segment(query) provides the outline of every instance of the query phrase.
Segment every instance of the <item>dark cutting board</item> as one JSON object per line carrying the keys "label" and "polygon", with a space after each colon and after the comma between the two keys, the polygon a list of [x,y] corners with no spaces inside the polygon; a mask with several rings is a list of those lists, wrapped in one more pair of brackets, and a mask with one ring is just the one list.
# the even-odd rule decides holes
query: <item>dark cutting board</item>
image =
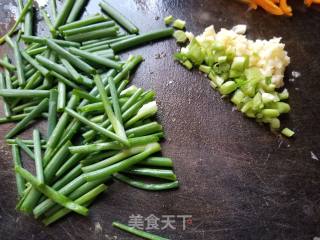
{"label": "dark cutting board", "polygon": [[[320,11],[315,7],[308,9],[304,7],[302,1],[294,1],[294,17],[290,18],[273,16],[261,11],[247,11],[246,7],[234,1],[219,0],[195,1],[136,0],[132,1],[113,1],[114,4],[139,26],[142,32],[163,27],[162,18],[170,14],[187,20],[188,30],[198,34],[208,25],[214,24],[217,30],[221,27],[229,28],[237,24],[248,24],[248,37],[267,39],[281,35],[291,58],[291,63],[287,70],[286,85],[289,89],[292,112],[282,122],[296,131],[296,137],[288,140],[271,133],[267,128],[243,117],[240,113],[233,111],[229,101],[221,99],[219,94],[211,89],[206,78],[196,71],[189,72],[173,61],[172,55],[178,48],[173,40],[167,40],[130,51],[131,54],[142,54],[145,60],[133,77],[133,84],[157,91],[157,101],[160,107],[158,117],[166,132],[166,139],[163,143],[163,154],[174,159],[176,173],[181,183],[180,190],[154,193],[138,190],[117,182],[111,185],[108,191],[91,207],[90,216],[86,218],[74,215],[70,215],[47,229],[38,221],[15,211],[16,197],[15,180],[12,168],[10,148],[3,143],[3,136],[12,125],[1,125],[0,130],[1,141],[0,172],[0,239],[136,239],[131,236],[112,228],[111,223],[114,219],[127,224],[131,215],[141,215],[144,219],[152,214],[163,220],[166,215],[175,215],[175,230],[168,228],[154,232],[173,239],[312,239],[316,236],[320,236],[320,162],[311,157],[311,151],[320,158],[320,67]],[[12,9],[16,2],[12,0],[0,2],[0,29],[3,34],[12,23]],[[185,230],[182,229],[182,222],[176,215],[192,215],[192,224],[189,220]],[[91,0],[86,13],[94,13],[98,11],[98,1]],[[301,72],[301,77],[292,82],[288,81],[293,70]],[[1,56],[7,51],[8,47],[1,47]],[[40,23],[40,35],[45,27]]]}

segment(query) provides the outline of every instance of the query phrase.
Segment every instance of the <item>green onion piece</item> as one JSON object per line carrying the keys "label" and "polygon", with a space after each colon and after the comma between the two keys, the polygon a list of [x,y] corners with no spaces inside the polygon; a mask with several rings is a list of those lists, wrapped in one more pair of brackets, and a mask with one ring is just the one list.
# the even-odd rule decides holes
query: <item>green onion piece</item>
{"label": "green onion piece", "polygon": [[166,29],[162,29],[147,33],[138,35],[137,36],[114,43],[110,44],[111,48],[116,52],[119,52],[129,48],[135,47],[139,45],[145,44],[149,42],[169,37],[171,37],[174,31],[173,28],[164,28]]}
{"label": "green onion piece", "polygon": [[20,138],[16,138],[15,140],[15,144],[17,144],[27,155],[31,157],[31,159],[35,159],[34,153],[32,151]]}
{"label": "green onion piece", "polygon": [[184,43],[188,40],[186,35],[185,32],[184,32],[181,30],[176,30],[173,34],[173,36],[176,40],[177,43]]}
{"label": "green onion piece", "polygon": [[44,183],[44,176],[42,162],[41,143],[40,134],[39,130],[35,129],[33,131],[34,150],[34,155],[36,170],[36,174],[37,178],[40,182]]}
{"label": "green onion piece", "polygon": [[150,191],[156,191],[167,190],[177,188],[179,187],[179,182],[177,181],[172,182],[155,184],[153,183],[143,183],[145,182],[135,180],[124,175],[119,173],[117,173],[113,175],[114,178],[131,186],[140,189]]}
{"label": "green onion piece", "polygon": [[184,21],[180,19],[176,19],[173,23],[173,24],[172,26],[177,29],[182,29],[180,30],[185,29],[186,21]]}
{"label": "green onion piece", "polygon": [[48,99],[46,98],[44,99],[43,99],[39,105],[33,110],[22,120],[13,128],[5,135],[5,139],[10,138],[21,132],[23,130],[29,125],[29,123],[37,117],[48,108]]}
{"label": "green onion piece", "polygon": [[80,59],[73,55],[68,52],[68,51],[61,47],[51,40],[47,39],[47,43],[48,47],[54,51],[60,56],[64,58],[69,61],[72,65],[80,69],[89,74],[94,73],[95,71],[95,69]]}
{"label": "green onion piece", "polygon": [[16,67],[8,62],[5,61],[0,59],[0,66],[1,66],[9,70],[10,71],[15,71],[16,69]]}
{"label": "green onion piece", "polygon": [[100,22],[104,22],[104,21],[108,20],[108,18],[100,14],[99,15],[95,15],[87,18],[85,19],[80,20],[69,23],[59,27],[59,31],[64,31],[72,29],[76,29],[81,27],[86,26]]}
{"label": "green onion piece", "polygon": [[106,12],[108,16],[109,16],[116,21],[122,26],[130,33],[135,34],[139,32],[139,29],[129,20],[118,11],[109,4],[106,2],[103,2],[99,3],[99,5],[102,9],[102,10]]}
{"label": "green onion piece", "polygon": [[119,28],[118,26],[114,26],[112,27],[94,30],[92,31],[86,32],[86,34],[81,33],[70,35],[65,37],[66,40],[71,41],[79,42],[90,41],[88,40],[103,38],[108,37],[112,37],[117,36],[117,32],[118,32]]}
{"label": "green onion piece", "polygon": [[17,165],[15,167],[15,171],[20,174],[23,178],[29,182],[39,191],[48,197],[62,206],[70,210],[82,215],[87,216],[88,212],[88,209],[74,202],[47,185],[43,183],[36,178],[29,172],[21,167]]}
{"label": "green onion piece", "polygon": [[33,0],[28,0],[24,7],[20,13],[20,15],[13,26],[5,35],[0,38],[0,44],[1,46],[4,42],[7,36],[9,37],[15,32],[18,25],[24,20],[25,16],[28,12],[31,6],[32,6]]}
{"label": "green onion piece", "polygon": [[224,83],[223,83],[219,89],[220,93],[223,95],[227,95],[231,93],[236,90],[238,86],[237,85],[234,81],[228,81]]}
{"label": "green onion piece", "polygon": [[76,0],[74,4],[70,13],[66,21],[67,25],[69,23],[75,22],[73,21],[77,20],[80,15],[81,11],[82,11],[84,6],[87,2],[87,0]]}
{"label": "green onion piece", "polygon": [[292,137],[295,133],[295,132],[288,128],[284,128],[281,132],[284,136],[288,137]]}
{"label": "green onion piece", "polygon": [[162,167],[167,167],[172,168],[173,166],[173,164],[172,159],[163,157],[151,157],[139,162],[139,165],[151,166]]}
{"label": "green onion piece", "polygon": [[145,176],[163,179],[174,181],[176,180],[176,176],[173,172],[172,170],[163,169],[159,169],[140,167],[134,167],[130,169],[123,172],[134,175]]}
{"label": "green onion piece", "polygon": [[136,228],[127,226],[123,224],[117,222],[113,222],[112,225],[113,226],[122,230],[140,237],[145,239],[154,240],[169,240],[168,238],[164,238],[147,232],[137,229]]}
{"label": "green onion piece", "polygon": [[[21,197],[23,196],[25,188],[25,181],[23,177],[18,173],[15,173],[16,181],[18,196]],[[13,161],[15,166],[22,166],[21,161],[20,153],[19,148],[17,145],[12,145],[12,153]]]}
{"label": "green onion piece", "polygon": [[160,144],[158,143],[150,143],[152,144],[148,144],[143,152],[133,156],[127,159],[107,167],[99,170],[87,173],[85,175],[86,180],[88,181],[103,180],[109,177],[113,174],[117,172],[124,171],[128,169],[132,166],[136,164],[145,159],[151,155],[161,150]]}
{"label": "green onion piece", "polygon": [[[82,196],[78,198],[74,201],[77,204],[86,205],[86,206],[90,204],[96,197],[107,189],[107,186],[103,184],[101,184],[92,190]],[[43,223],[47,226],[56,221],[70,212],[70,210],[66,209],[62,209],[47,218],[43,220]]]}
{"label": "green onion piece", "polygon": [[20,50],[17,42],[14,42],[13,48],[14,52],[15,59],[17,67],[17,73],[18,81],[20,86],[24,86],[25,84],[25,77],[23,69],[22,59]]}
{"label": "green onion piece", "polygon": [[62,25],[65,24],[72,9],[76,1],[74,0],[66,0],[63,5],[61,10],[59,12],[55,20],[54,27],[56,29]]}
{"label": "green onion piece", "polygon": [[168,16],[164,18],[164,22],[166,25],[170,25],[174,20],[174,17],[171,15]]}
{"label": "green onion piece", "polygon": [[51,89],[53,90],[50,90],[49,104],[48,117],[48,125],[47,136],[50,137],[53,131],[56,126],[57,120],[57,109],[58,91],[55,89]]}
{"label": "green onion piece", "polygon": [[112,125],[114,130],[117,135],[119,140],[124,144],[127,146],[128,146],[128,142],[126,134],[123,126],[120,120],[116,118],[113,111],[111,107],[111,105],[108,99],[108,96],[103,84],[99,75],[94,76],[94,80],[96,84],[98,90],[105,109],[105,111]]}

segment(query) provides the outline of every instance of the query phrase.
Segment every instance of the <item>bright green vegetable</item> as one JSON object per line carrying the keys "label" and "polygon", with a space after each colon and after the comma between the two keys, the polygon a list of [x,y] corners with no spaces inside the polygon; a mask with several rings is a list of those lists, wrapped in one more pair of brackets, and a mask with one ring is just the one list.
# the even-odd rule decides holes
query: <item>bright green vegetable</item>
{"label": "bright green vegetable", "polygon": [[295,133],[295,132],[288,128],[284,128],[281,132],[284,136],[288,137],[292,137]]}
{"label": "bright green vegetable", "polygon": [[173,25],[171,25],[175,28],[180,29],[182,29],[180,30],[185,29],[186,22],[180,19],[176,19],[173,23]]}
{"label": "bright green vegetable", "polygon": [[119,12],[109,4],[106,2],[100,2],[99,5],[107,14],[109,16],[116,21],[122,26],[130,33],[135,34],[139,32],[139,30],[131,21],[126,18]]}
{"label": "bright green vegetable", "polygon": [[34,110],[27,114],[25,118],[19,122],[16,126],[9,131],[5,136],[7,139],[12,137],[19,133],[27,127],[31,121],[35,119],[37,117],[44,111],[48,108],[48,99],[46,98],[41,101],[41,102]]}
{"label": "bright green vegetable", "polygon": [[173,163],[171,159],[170,158],[160,157],[151,157],[139,162],[139,165],[151,166],[162,167],[167,167],[171,168],[173,167]]}
{"label": "bright green vegetable", "polygon": [[140,237],[145,239],[156,240],[169,240],[169,239],[158,236],[141,230],[131,227],[125,225],[117,222],[113,222],[112,225],[113,226],[122,230]]}
{"label": "bright green vegetable", "polygon": [[[106,186],[102,184],[80,197],[75,200],[75,202],[76,204],[89,205],[96,197],[107,189],[107,186]],[[70,212],[70,210],[66,209],[62,209],[48,217],[43,221],[46,226],[54,222],[64,216]]]}
{"label": "bright green vegetable", "polygon": [[75,2],[69,15],[66,22],[67,24],[70,23],[74,22],[80,15],[81,12],[84,6],[87,2],[87,0],[79,0],[75,1]]}
{"label": "bright green vegetable", "polygon": [[20,86],[24,86],[25,84],[25,77],[23,69],[22,59],[20,50],[17,42],[14,42],[13,50],[14,50],[15,61],[17,66],[17,73],[18,81]]}
{"label": "bright green vegetable", "polygon": [[109,19],[100,14],[99,14],[97,15],[96,15],[89,17],[85,19],[80,20],[65,24],[65,25],[59,27],[59,31],[64,31],[72,29],[76,29],[81,27],[91,25],[96,23],[101,22],[108,20]]}
{"label": "bright green vegetable", "polygon": [[185,32],[184,32],[181,30],[177,30],[173,33],[173,37],[177,40],[175,41],[179,43],[184,43],[188,40],[186,35]]}
{"label": "bright green vegetable", "polygon": [[128,143],[127,136],[126,136],[124,128],[120,120],[116,118],[110,104],[106,90],[104,88],[103,84],[99,75],[94,76],[94,80],[96,84],[98,90],[105,109],[105,111],[112,125],[114,130],[118,137],[118,138],[120,141],[121,142],[127,146],[128,146]]}
{"label": "bright green vegetable", "polygon": [[20,174],[23,178],[32,184],[32,186],[45,195],[62,206],[70,210],[78,213],[79,214],[86,216],[88,213],[88,209],[72,201],[52,188],[45,184],[40,181],[36,178],[30,173],[28,171],[17,165],[15,167],[15,171]]}
{"label": "bright green vegetable", "polygon": [[93,24],[90,25],[77,28],[63,31],[63,34],[66,36],[70,36],[76,34],[87,34],[88,32],[98,30],[115,26],[115,25],[114,21],[108,21],[104,22]]}
{"label": "bright green vegetable", "polygon": [[112,27],[106,28],[90,31],[85,34],[81,33],[70,35],[65,37],[65,39],[69,41],[82,42],[94,39],[96,39],[108,37],[112,37],[116,36],[119,29],[119,27],[118,26],[114,26]]}
{"label": "bright green vegetable", "polygon": [[24,20],[25,16],[28,12],[31,6],[32,6],[33,0],[28,0],[24,7],[20,13],[20,15],[13,26],[12,27],[5,35],[0,38],[0,45],[2,45],[4,43],[5,39],[8,35],[9,38],[16,30],[16,29],[20,23]]}
{"label": "bright green vegetable", "polygon": [[16,67],[10,63],[6,61],[0,59],[0,66],[1,66],[11,71],[15,71],[16,69]]}
{"label": "bright green vegetable", "polygon": [[44,183],[44,176],[42,160],[41,145],[40,133],[39,130],[35,129],[34,129],[33,133],[34,149],[34,157],[36,169],[36,174],[37,178],[40,182]]}
{"label": "bright green vegetable", "polygon": [[82,58],[102,65],[107,67],[116,69],[117,70],[121,70],[121,64],[120,64],[115,61],[105,58],[101,57],[98,55],[81,50],[75,48],[71,48],[70,47],[69,52]]}
{"label": "bright green vegetable", "polygon": [[125,50],[129,48],[135,47],[139,45],[145,44],[150,42],[153,41],[165,38],[172,36],[173,32],[174,32],[173,28],[164,28],[166,29],[162,29],[147,33],[138,35],[137,36],[114,43],[110,44],[111,48],[116,52],[119,52]]}
{"label": "bright green vegetable", "polygon": [[120,162],[114,164],[105,168],[104,168],[84,174],[87,181],[103,180],[109,177],[113,174],[122,171],[126,170],[132,166],[136,164],[145,159],[151,155],[161,150],[160,144],[156,143],[151,143],[146,146],[144,151],[127,159]]}
{"label": "bright green vegetable", "polygon": [[47,38],[47,43],[48,47],[54,51],[60,56],[64,58],[70,62],[73,66],[78,68],[89,74],[94,73],[95,71],[95,69],[80,59],[75,56],[71,54],[66,50],[61,47],[52,41],[48,39]]}
{"label": "bright green vegetable", "polygon": [[150,191],[158,191],[171,189],[178,188],[179,186],[179,182],[177,181],[166,183],[161,183],[157,184],[151,183],[145,183],[140,181],[134,180],[122,174],[118,173],[117,173],[113,175],[113,177],[120,181],[121,181],[131,186],[136,188],[145,190]]}
{"label": "bright green vegetable", "polygon": [[[25,181],[23,177],[18,173],[15,174],[16,180],[16,182],[18,194],[19,197],[22,197],[25,189]],[[20,153],[19,148],[17,145],[12,145],[12,153],[13,161],[15,166],[22,166],[21,161]]]}
{"label": "bright green vegetable", "polygon": [[35,156],[31,149],[19,138],[16,138],[15,140],[15,144],[16,144],[30,157],[32,158],[30,159],[35,159]]}
{"label": "bright green vegetable", "polygon": [[61,25],[65,24],[74,5],[76,1],[74,0],[66,0],[63,5],[61,10],[59,12],[55,20],[54,27],[56,29],[58,29]]}
{"label": "bright green vegetable", "polygon": [[123,172],[135,175],[146,176],[151,177],[164,179],[174,181],[176,180],[176,176],[173,172],[172,170],[162,169],[157,169],[141,167],[134,167],[130,169]]}
{"label": "bright green vegetable", "polygon": [[174,20],[174,17],[171,15],[168,16],[164,18],[164,22],[166,25],[170,25]]}

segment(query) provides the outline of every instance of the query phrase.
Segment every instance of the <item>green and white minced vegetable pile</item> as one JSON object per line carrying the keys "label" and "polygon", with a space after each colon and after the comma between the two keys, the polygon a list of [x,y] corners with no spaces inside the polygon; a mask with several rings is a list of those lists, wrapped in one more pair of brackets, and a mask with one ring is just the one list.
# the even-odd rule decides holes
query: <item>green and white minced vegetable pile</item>
{"label": "green and white minced vegetable pile", "polygon": [[[159,142],[164,136],[162,126],[154,120],[157,109],[154,91],[141,89],[133,85],[128,87],[130,76],[143,60],[141,56],[131,56],[125,61],[115,54],[127,49],[153,41],[173,36],[173,28],[166,28],[143,34],[138,34],[138,28],[110,5],[106,2],[100,2],[101,13],[78,20],[87,1],[66,0],[60,10],[56,10],[55,1],[51,1],[52,17],[48,16],[44,9],[40,10],[50,31],[51,37],[32,36],[32,0],[29,0],[23,7],[20,0],[21,12],[16,24],[0,41],[12,47],[14,54],[14,65],[7,56],[0,61],[0,65],[5,69],[0,75],[0,95],[3,99],[5,116],[0,119],[1,123],[18,122],[5,136],[7,143],[11,144],[19,199],[17,209],[41,219],[47,226],[70,212],[74,212],[86,216],[88,212],[88,207],[98,195],[106,190],[111,178],[118,180],[136,188],[154,191],[177,188],[178,184],[171,159],[158,156],[161,149]],[[42,118],[48,119],[48,134],[41,134],[36,128],[33,132],[33,139],[24,140],[16,137],[35,121]],[[21,149],[34,161],[36,172],[35,176],[24,168],[20,156]],[[135,175],[159,180],[148,184],[143,180],[133,178]],[[16,42],[10,37],[18,32]],[[22,48],[21,40],[27,45]]]}
{"label": "green and white minced vegetable pile", "polygon": [[[274,38],[268,41],[264,40],[259,40],[253,41],[246,38],[244,34],[246,30],[246,25],[237,25],[231,30],[223,29],[216,33],[212,25],[205,29],[204,33],[196,37],[192,33],[183,31],[185,27],[185,22],[179,19],[175,20],[171,15],[164,19],[166,25],[172,24],[174,28],[178,28],[173,35],[176,39],[177,43],[184,43],[189,42],[187,46],[181,48],[180,52],[175,54],[175,58],[187,69],[197,68],[209,77],[212,88],[216,89],[224,96],[230,96],[231,101],[239,111],[249,118],[254,118],[257,122],[269,124],[272,130],[277,130],[281,128],[279,116],[290,112],[290,106],[287,102],[289,95],[288,90],[284,88],[283,77],[284,71],[290,60],[284,48],[284,44],[280,43],[280,38]],[[285,136],[290,137],[294,135],[293,131],[285,127],[281,132]]]}

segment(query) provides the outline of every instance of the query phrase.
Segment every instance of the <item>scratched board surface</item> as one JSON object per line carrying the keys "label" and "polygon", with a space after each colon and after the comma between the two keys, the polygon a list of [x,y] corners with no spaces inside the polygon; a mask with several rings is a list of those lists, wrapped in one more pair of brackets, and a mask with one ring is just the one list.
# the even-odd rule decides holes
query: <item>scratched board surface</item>
{"label": "scratched board surface", "polygon": [[[232,105],[211,89],[205,77],[195,71],[189,72],[172,60],[172,55],[178,48],[173,40],[167,40],[130,51],[131,54],[142,54],[145,60],[133,77],[133,84],[157,91],[157,101],[160,107],[158,117],[165,129],[167,139],[163,143],[163,154],[174,159],[176,173],[181,183],[180,190],[156,193],[141,191],[117,182],[111,185],[107,192],[96,201],[91,208],[90,216],[86,218],[75,215],[70,215],[47,229],[40,222],[15,211],[16,197],[15,180],[12,168],[10,148],[3,142],[3,137],[12,124],[0,125],[0,239],[137,239],[129,235],[112,228],[111,223],[114,219],[127,224],[129,220],[144,221],[145,227],[151,214],[160,219],[152,231],[172,239],[312,239],[320,234],[320,161],[316,158],[320,156],[320,83],[319,79],[320,45],[320,11],[315,7],[307,10],[299,0],[294,5],[294,17],[290,18],[272,16],[260,11],[246,11],[246,7],[234,1],[217,0],[213,1],[207,0],[197,1],[135,0],[121,1],[112,0],[112,4],[122,11],[138,25],[142,32],[163,27],[162,18],[170,14],[188,21],[188,30],[199,33],[208,25],[214,24],[217,30],[221,27],[229,28],[237,24],[248,24],[248,37],[268,39],[280,35],[292,60],[286,74],[286,84],[291,95],[290,101],[292,108],[290,115],[284,119],[284,123],[296,131],[296,137],[287,141],[271,133],[267,128],[241,116],[238,112],[232,110]],[[12,24],[16,8],[15,0],[0,1],[0,31],[2,35]],[[91,0],[85,14],[90,14],[98,12],[98,1]],[[46,35],[44,24],[38,15],[38,35]],[[302,76],[293,82],[289,81],[292,71],[299,71]],[[185,230],[183,230],[182,216],[191,216],[186,222]],[[8,47],[1,45],[1,56],[9,51]],[[170,218],[172,227],[165,225],[167,214]],[[43,122],[40,126],[43,132],[46,127]],[[33,164],[29,161],[25,161],[28,167]],[[30,138],[30,131],[23,135]]]}

